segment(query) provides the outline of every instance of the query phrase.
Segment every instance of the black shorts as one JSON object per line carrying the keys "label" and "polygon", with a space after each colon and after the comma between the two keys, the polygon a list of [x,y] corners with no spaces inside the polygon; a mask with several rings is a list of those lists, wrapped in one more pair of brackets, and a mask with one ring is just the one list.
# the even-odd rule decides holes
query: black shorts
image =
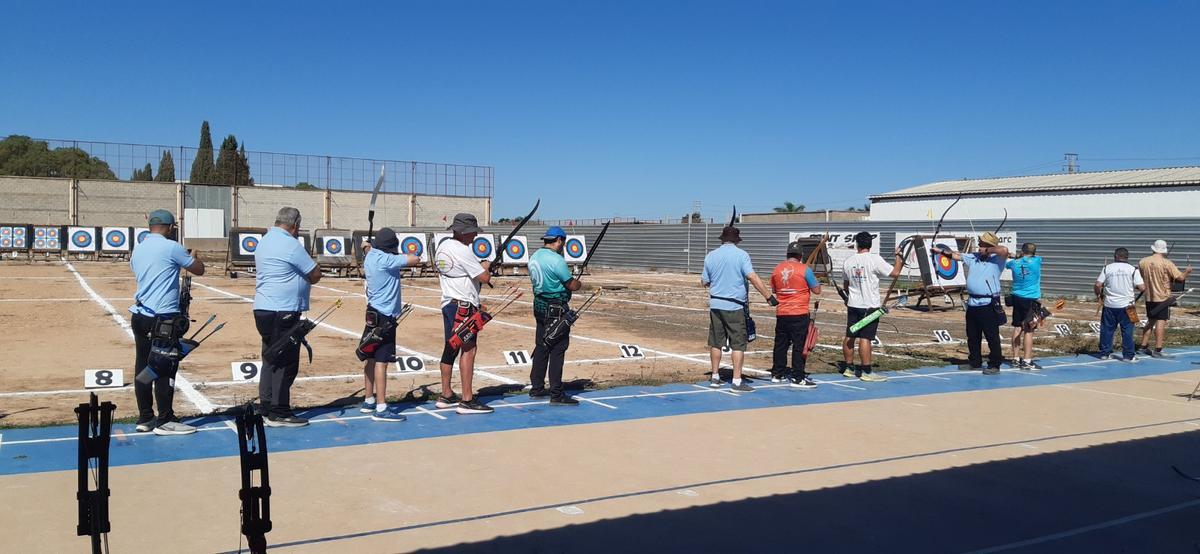
{"label": "black shorts", "polygon": [[385,315],[368,306],[368,312],[374,312],[375,317],[380,324],[387,325],[388,330],[381,334],[381,342],[374,352],[373,359],[377,362],[382,362],[389,363],[395,360],[396,350],[396,335],[397,327],[395,318]]}
{"label": "black shorts", "polygon": [[865,339],[870,341],[875,339],[879,322],[878,318],[860,329],[856,332],[851,332],[849,328],[879,308],[863,308],[847,307],[847,326],[845,336],[849,338]]}
{"label": "black shorts", "polygon": [[1159,309],[1158,313],[1151,318],[1150,313],[1156,309],[1160,305],[1166,302],[1153,302],[1147,301],[1146,303],[1147,320],[1157,320],[1166,321],[1170,319],[1170,308],[1169,306]]}
{"label": "black shorts", "polygon": [[1014,295],[1012,298],[1012,310],[1011,325],[1014,327],[1021,327],[1022,325],[1033,310],[1036,299],[1019,297]]}

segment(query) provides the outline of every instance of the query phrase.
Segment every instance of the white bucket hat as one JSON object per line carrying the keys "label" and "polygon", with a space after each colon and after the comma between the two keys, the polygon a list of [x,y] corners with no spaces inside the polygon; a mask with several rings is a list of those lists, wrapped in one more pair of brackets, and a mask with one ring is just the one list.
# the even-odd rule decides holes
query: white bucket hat
{"label": "white bucket hat", "polygon": [[1151,249],[1154,253],[1163,254],[1168,254],[1168,246],[1166,241],[1160,239],[1155,241],[1151,247]]}

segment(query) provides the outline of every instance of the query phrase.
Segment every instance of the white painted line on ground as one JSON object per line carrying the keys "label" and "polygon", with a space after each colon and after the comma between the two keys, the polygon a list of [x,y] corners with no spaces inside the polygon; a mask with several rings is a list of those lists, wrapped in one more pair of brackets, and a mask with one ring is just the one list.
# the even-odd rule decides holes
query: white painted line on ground
{"label": "white painted line on ground", "polygon": [[591,403],[599,405],[603,407],[608,408],[614,410],[619,409],[615,406],[598,401],[591,398],[580,395],[575,395],[574,398]]}
{"label": "white painted line on ground", "polygon": [[920,377],[926,377],[934,379],[943,380],[951,380],[948,378],[939,376],[919,374],[908,370],[897,370],[897,372]]}
{"label": "white painted line on ground", "polygon": [[691,386],[706,390],[707,391],[721,393],[737,397],[740,397],[740,395],[732,391],[721,388],[715,388],[708,385],[702,385],[693,383]]}
{"label": "white painted line on ground", "polygon": [[[71,263],[63,260],[64,265],[74,276],[80,285],[92,300],[106,310],[110,316],[127,334],[131,341],[135,340],[134,333],[130,324],[110,303],[97,293],[77,271]],[[181,370],[176,372],[175,383],[177,387],[196,409],[205,414],[212,413],[215,408],[209,399],[195,389]]]}
{"label": "white painted line on ground", "polygon": [[414,409],[422,413],[425,413],[439,419],[444,420],[448,419],[446,417],[438,413],[429,410],[423,407],[418,405]]}
{"label": "white painted line on ground", "polygon": [[[74,394],[82,394],[92,392],[92,389],[65,389],[61,390],[41,391],[6,392],[0,394],[0,398],[15,397],[44,396],[49,395]],[[134,386],[130,385],[125,387],[116,388],[94,389],[98,391],[103,390],[106,392],[132,392]]]}
{"label": "white painted line on ground", "polygon": [[1069,384],[1056,384],[1052,386],[1074,390],[1085,391],[1094,393],[1128,398],[1133,399],[1145,400],[1180,405],[1186,405],[1187,401],[1182,399],[1177,401],[1151,397],[1100,390],[1077,386],[1073,386]]}
{"label": "white painted line on ground", "polygon": [[1200,498],[1154,510],[1146,511],[1115,519],[1029,539],[972,551],[966,554],[989,554],[1027,547],[1117,526],[1182,510],[1200,506]]}

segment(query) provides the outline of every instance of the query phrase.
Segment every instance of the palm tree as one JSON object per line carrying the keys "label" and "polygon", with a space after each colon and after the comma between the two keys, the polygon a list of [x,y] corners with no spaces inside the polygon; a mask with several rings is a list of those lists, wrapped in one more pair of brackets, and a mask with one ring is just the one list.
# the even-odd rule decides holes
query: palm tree
{"label": "palm tree", "polygon": [[798,205],[793,203],[789,201],[790,202],[784,202],[782,206],[776,207],[774,208],[774,212],[779,213],[795,213],[802,212],[806,209],[804,205]]}

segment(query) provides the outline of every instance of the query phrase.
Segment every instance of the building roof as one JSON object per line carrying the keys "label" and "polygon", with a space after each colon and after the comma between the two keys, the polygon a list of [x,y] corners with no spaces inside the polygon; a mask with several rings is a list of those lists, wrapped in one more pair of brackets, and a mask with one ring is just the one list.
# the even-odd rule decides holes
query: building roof
{"label": "building roof", "polygon": [[909,198],[962,195],[981,195],[999,193],[1063,191],[1121,188],[1196,185],[1200,184],[1200,167],[1177,167],[1169,168],[1124,170],[978,179],[967,179],[936,182],[871,196],[870,200],[891,200]]}

